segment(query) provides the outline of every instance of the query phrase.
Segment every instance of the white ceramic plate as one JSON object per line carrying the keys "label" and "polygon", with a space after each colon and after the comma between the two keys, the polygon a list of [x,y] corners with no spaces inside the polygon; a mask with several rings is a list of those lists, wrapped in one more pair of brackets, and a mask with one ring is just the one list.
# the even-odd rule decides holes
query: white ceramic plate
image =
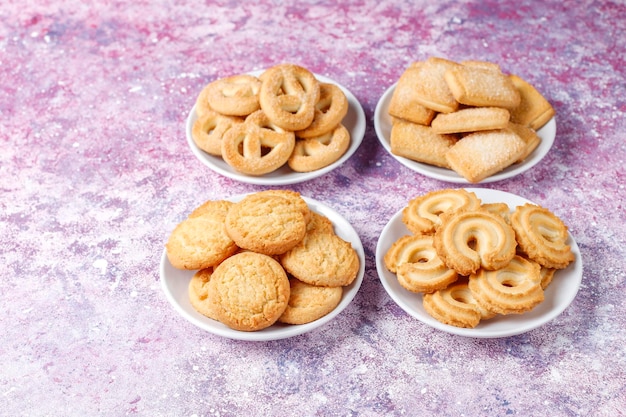
{"label": "white ceramic plate", "polygon": [[[390,101],[397,84],[394,84],[385,92],[377,104],[375,111],[374,120],[375,128],[378,139],[389,154],[406,167],[423,175],[446,182],[465,184],[470,184],[467,180],[452,170],[423,163],[417,162],[400,156],[394,155],[391,151],[390,140],[391,126],[391,118],[388,112]],[[554,142],[556,134],[556,122],[554,116],[549,122],[540,129],[537,133],[541,139],[541,143],[522,163],[513,165],[500,172],[493,175],[479,182],[484,183],[494,182],[510,178],[528,170],[540,162],[550,149]]]}
{"label": "white ceramic plate", "polygon": [[[545,291],[545,300],[531,311],[517,315],[498,316],[480,323],[477,327],[472,329],[460,328],[444,324],[431,317],[423,308],[421,294],[412,293],[400,286],[395,275],[385,268],[383,257],[393,243],[400,237],[410,233],[402,221],[402,209],[395,214],[384,228],[378,241],[376,252],[376,266],[379,277],[386,291],[391,297],[405,312],[424,323],[437,329],[457,335],[479,338],[495,338],[511,336],[527,332],[543,325],[556,317],[564,311],[574,299],[579,289],[582,279],[583,266],[580,250],[570,234],[567,242],[577,258],[567,268],[556,272],[552,282]],[[512,210],[516,206],[531,202],[516,195],[501,191],[476,188],[467,188],[467,190],[475,193],[484,203],[497,202],[506,202]]]}
{"label": "white ceramic plate", "polygon": [[[187,271],[176,269],[170,263],[164,250],[160,267],[161,285],[169,301],[177,311],[186,319],[198,327],[216,335],[233,339],[251,341],[268,341],[292,337],[308,332],[325,324],[342,312],[351,302],[356,295],[362,283],[365,269],[365,256],[361,241],[357,233],[346,219],[342,217],[339,213],[319,202],[310,198],[303,197],[308,204],[310,209],[329,218],[335,227],[336,234],[343,239],[351,243],[358,255],[360,263],[359,271],[353,283],[345,287],[340,303],[331,313],[313,322],[301,325],[274,324],[268,328],[254,332],[246,332],[234,330],[219,322],[206,317],[197,312],[191,305],[188,295],[188,284],[196,271]],[[234,202],[240,201],[245,195],[239,195],[227,199]]]}
{"label": "white ceramic plate", "polygon": [[[186,133],[187,141],[194,155],[203,163],[215,172],[232,179],[247,183],[259,185],[285,185],[303,182],[322,176],[340,166],[354,154],[362,142],[364,136],[366,125],[365,115],[362,107],[357,99],[347,88],[324,76],[315,74],[316,78],[321,82],[334,84],[341,88],[349,101],[349,110],[341,123],[350,131],[351,141],[349,148],[341,158],[329,166],[311,172],[301,173],[293,171],[286,165],[271,173],[260,176],[252,176],[238,172],[228,164],[220,157],[209,154],[198,148],[191,135],[193,125],[197,117],[194,104],[186,120]],[[256,71],[249,73],[258,77],[263,71]]]}

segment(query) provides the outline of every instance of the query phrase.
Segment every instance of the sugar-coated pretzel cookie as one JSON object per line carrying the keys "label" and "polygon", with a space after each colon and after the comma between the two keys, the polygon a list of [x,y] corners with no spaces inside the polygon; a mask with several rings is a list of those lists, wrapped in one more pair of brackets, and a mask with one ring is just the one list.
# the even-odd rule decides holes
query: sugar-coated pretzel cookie
{"label": "sugar-coated pretzel cookie", "polygon": [[292,154],[295,144],[295,136],[293,132],[284,130],[280,127],[272,123],[262,110],[258,110],[247,117],[243,123],[231,127],[222,138],[222,159],[236,170],[245,174],[258,176],[272,172],[284,165]]}
{"label": "sugar-coated pretzel cookie", "polygon": [[222,139],[225,133],[233,126],[243,122],[242,118],[223,115],[211,109],[207,109],[203,114],[196,119],[192,127],[192,138],[197,147],[212,155],[221,156]]}
{"label": "sugar-coated pretzel cookie", "polygon": [[567,226],[553,213],[547,209],[537,205],[527,203],[521,206],[517,206],[511,216],[511,222],[521,251],[530,259],[547,268],[563,269],[569,265],[575,258],[570,246],[567,244],[568,232]]}
{"label": "sugar-coated pretzel cookie", "polygon": [[491,318],[495,315],[481,307],[475,299],[468,287],[467,279],[464,278],[443,289],[427,294],[423,294],[423,306],[427,313],[442,323],[463,328],[475,328],[482,320]]}
{"label": "sugar-coated pretzel cookie", "polygon": [[319,99],[315,105],[314,117],[311,123],[306,129],[295,132],[297,137],[302,138],[314,138],[332,131],[338,125],[339,125],[348,112],[349,104],[346,96],[342,90],[336,85],[329,83],[319,83],[320,89],[320,94]]}
{"label": "sugar-coated pretzel cookie", "polygon": [[209,286],[210,279],[213,272],[213,268],[206,268],[200,270],[195,273],[190,281],[188,288],[188,293],[190,302],[193,308],[201,314],[214,320],[219,320],[216,311],[216,307],[208,300]]}
{"label": "sugar-coated pretzel cookie", "polygon": [[304,139],[297,139],[295,145],[294,149],[288,160],[288,164],[291,169],[297,172],[308,172],[323,168],[335,162],[346,152],[350,145],[350,133],[342,124],[338,124],[335,128],[328,132],[317,137],[313,137]]}
{"label": "sugar-coated pretzel cookie", "polygon": [[443,213],[441,217],[442,224],[436,229],[434,237],[434,245],[437,251],[448,267],[454,269],[461,275],[468,276],[481,268],[492,270],[501,268],[508,264],[515,255],[517,246],[514,229],[500,216],[483,209],[477,209]]}
{"label": "sugar-coated pretzel cookie", "polygon": [[481,202],[473,192],[469,192],[463,189],[444,189],[430,192],[412,199],[403,210],[402,215],[402,221],[410,231],[416,234],[425,233],[432,233],[441,222],[440,216],[444,213],[451,211],[463,209],[476,209],[480,206]]}
{"label": "sugar-coated pretzel cookie", "polygon": [[283,314],[279,317],[278,321],[282,323],[291,324],[305,324],[316,320],[326,315],[336,308],[340,301],[343,293],[343,287],[326,287],[311,285],[298,280],[294,278],[290,278],[290,295],[288,304]]}
{"label": "sugar-coated pretzel cookie", "polygon": [[288,278],[284,270],[278,262],[270,256],[248,251],[231,256],[215,268],[209,282],[208,301],[215,306],[216,315],[221,322],[233,329],[243,331],[257,331],[268,327],[275,323],[286,309],[290,295],[290,287]]}
{"label": "sugar-coated pretzel cookie", "polygon": [[241,201],[234,204],[229,211],[225,220],[225,228],[226,232],[240,248],[269,255],[281,254],[289,250],[299,243],[306,234],[307,221],[300,206],[282,196],[265,193],[256,193],[245,196]]}
{"label": "sugar-coated pretzel cookie", "polygon": [[517,255],[507,265],[497,270],[480,269],[475,273],[470,275],[468,286],[477,302],[486,310],[499,314],[517,314],[529,311],[544,300],[544,293],[541,284],[540,265]]}
{"label": "sugar-coated pretzel cookie", "polygon": [[349,242],[345,241],[335,234],[315,230],[306,233],[303,239],[290,250],[280,255],[280,261],[286,271],[301,281],[312,285],[338,287],[350,285],[356,277],[359,270],[360,262],[356,252]]}
{"label": "sugar-coated pretzel cookie", "polygon": [[438,255],[433,245],[433,237],[428,235],[408,235],[397,240],[385,255],[384,260],[385,264],[390,271],[396,273],[399,284],[409,291],[418,293],[431,292],[444,288],[458,279],[458,274],[454,270],[447,267]]}
{"label": "sugar-coated pretzel cookie", "polygon": [[235,116],[246,116],[260,109],[259,96],[261,85],[260,80],[255,76],[247,74],[241,74],[219,79],[209,83],[199,97],[204,97],[210,108],[224,115]]}
{"label": "sugar-coated pretzel cookie", "polygon": [[319,82],[309,70],[303,67],[292,64],[280,64],[266,70],[260,77],[262,81],[261,88],[259,95],[261,109],[265,112],[271,121],[285,130],[296,131],[304,129],[310,125],[315,115],[315,105],[318,101],[320,96],[320,89]]}

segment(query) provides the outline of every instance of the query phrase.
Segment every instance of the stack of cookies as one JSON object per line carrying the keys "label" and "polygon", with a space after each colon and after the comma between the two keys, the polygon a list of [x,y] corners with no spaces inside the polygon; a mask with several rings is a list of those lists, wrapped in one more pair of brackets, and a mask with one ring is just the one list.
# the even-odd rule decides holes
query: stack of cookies
{"label": "stack of cookies", "polygon": [[358,254],[351,245],[335,234],[333,223],[324,216],[310,209],[299,193],[287,190],[267,190],[247,195],[239,201],[210,200],[195,209],[172,231],[166,244],[166,253],[169,261],[176,269],[197,270],[189,284],[189,296],[192,306],[203,315],[223,323],[234,330],[255,331],[264,329],[278,322],[289,324],[304,324],[321,318],[336,308],[342,298],[343,288],[355,280],[360,267]]}
{"label": "stack of cookies", "polygon": [[335,84],[320,82],[308,69],[292,64],[282,64],[267,69],[258,77],[248,74],[241,74],[215,80],[204,87],[197,99],[195,109],[198,117],[192,126],[192,139],[197,146],[209,154],[220,157],[236,171],[253,176],[259,176],[273,172],[287,164],[294,172],[308,172],[323,168],[337,161],[348,150],[351,140],[350,134],[342,122],[348,111],[349,103],[343,91]]}
{"label": "stack of cookies", "polygon": [[390,140],[391,152],[396,155],[420,162],[451,169],[472,183],[476,183],[516,163],[522,162],[542,142],[536,132],[554,116],[554,110],[550,104],[532,85],[516,75],[503,73],[497,64],[483,61],[467,61],[459,63],[438,57],[431,57],[424,61],[414,62],[401,75],[391,99],[388,111],[393,123]]}
{"label": "stack of cookies", "polygon": [[462,189],[443,189],[413,198],[404,209],[402,220],[411,234],[402,237],[393,243],[384,256],[385,267],[391,272],[396,274],[399,284],[408,291],[423,294],[423,308],[437,320],[453,326],[471,328],[496,315],[519,314],[531,310],[544,300],[544,289],[548,286],[557,270],[565,268],[574,260],[574,254],[567,243],[568,229],[559,218],[547,209],[531,204],[516,207],[513,211],[504,203],[484,203],[472,192]]}

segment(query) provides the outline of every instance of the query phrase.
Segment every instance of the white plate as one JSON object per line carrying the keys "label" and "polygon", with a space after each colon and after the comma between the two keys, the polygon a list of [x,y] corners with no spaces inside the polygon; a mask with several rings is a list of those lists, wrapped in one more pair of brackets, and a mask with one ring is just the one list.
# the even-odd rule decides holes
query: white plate
{"label": "white plate", "polygon": [[[402,164],[414,171],[426,176],[443,181],[454,183],[467,184],[471,184],[467,180],[452,170],[414,161],[407,158],[395,155],[391,151],[390,140],[391,126],[392,128],[391,118],[388,112],[390,102],[397,83],[389,88],[383,95],[377,104],[375,111],[374,120],[375,128],[378,139],[389,154]],[[556,122],[554,116],[549,122],[536,132],[541,139],[540,145],[521,163],[510,166],[502,171],[491,176],[479,182],[484,183],[494,182],[510,178],[528,170],[534,166],[543,159],[553,145],[556,134]]]}
{"label": "white plate", "polygon": [[[362,283],[365,269],[365,256],[361,241],[357,233],[347,220],[334,210],[311,198],[303,197],[308,204],[310,209],[329,218],[333,224],[337,235],[351,244],[358,254],[360,265],[359,271],[356,278],[350,285],[345,287],[340,303],[331,313],[313,322],[300,325],[289,325],[277,323],[265,329],[254,332],[244,332],[231,329],[223,324],[200,314],[191,305],[188,295],[188,285],[195,272],[176,269],[170,263],[164,250],[160,267],[161,285],[169,301],[177,311],[186,319],[198,327],[216,335],[233,339],[251,341],[268,341],[292,337],[308,332],[325,324],[342,312],[351,302],[356,295]],[[227,199],[234,202],[240,201],[245,195],[239,195]]]}
{"label": "white plate", "polygon": [[[186,120],[186,133],[187,141],[194,155],[203,163],[214,171],[226,177],[246,183],[261,185],[285,185],[303,182],[322,176],[340,166],[354,154],[363,140],[366,124],[365,114],[362,107],[357,99],[347,88],[324,76],[315,74],[316,78],[321,82],[334,84],[341,88],[349,101],[349,110],[341,123],[350,131],[351,141],[350,146],[341,158],[329,166],[311,172],[301,173],[293,171],[286,165],[273,172],[260,176],[252,176],[238,172],[228,164],[220,157],[209,154],[197,147],[192,137],[192,128],[197,117],[194,104]],[[249,74],[259,76],[263,71],[256,71]]]}
{"label": "white plate", "polygon": [[[410,292],[399,285],[396,276],[385,268],[383,257],[393,243],[399,238],[410,233],[402,221],[402,209],[395,214],[384,228],[378,241],[376,252],[376,266],[379,277],[386,291],[391,297],[405,312],[424,323],[437,329],[457,335],[479,338],[492,338],[505,337],[524,333],[541,326],[553,319],[563,312],[575,298],[581,284],[583,268],[581,254],[578,246],[570,234],[567,242],[571,247],[576,259],[566,268],[556,272],[552,282],[545,291],[545,300],[531,311],[517,315],[498,316],[480,323],[477,327],[472,329],[460,328],[444,324],[436,320],[425,311],[422,304],[422,295]],[[516,195],[501,191],[476,188],[467,188],[467,190],[475,193],[484,203],[497,202],[506,202],[512,210],[516,206],[531,202]]]}

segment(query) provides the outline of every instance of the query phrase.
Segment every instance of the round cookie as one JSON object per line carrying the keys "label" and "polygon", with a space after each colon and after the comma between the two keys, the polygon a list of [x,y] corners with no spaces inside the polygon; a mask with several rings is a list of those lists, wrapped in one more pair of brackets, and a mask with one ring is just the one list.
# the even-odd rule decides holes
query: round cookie
{"label": "round cookie", "polygon": [[343,289],[342,287],[324,287],[311,285],[298,280],[294,278],[289,279],[291,292],[287,308],[277,321],[288,324],[305,324],[316,320],[326,315],[335,309],[341,300]]}
{"label": "round cookie", "polygon": [[226,231],[239,247],[268,255],[282,254],[295,246],[304,236],[306,232],[307,222],[300,206],[281,196],[268,193],[258,193],[248,195],[232,206],[226,217]]}
{"label": "round cookie", "polygon": [[179,269],[192,270],[208,268],[216,265],[237,251],[237,245],[225,232],[224,224],[226,217],[226,213],[220,210],[211,210],[207,209],[204,213],[187,218],[178,224],[170,235],[166,244],[166,254],[172,266]]}
{"label": "round cookie", "polygon": [[350,285],[356,277],[359,269],[359,259],[356,252],[349,242],[345,241],[335,234],[321,231],[313,231],[306,234],[304,238],[292,249],[280,256],[280,262],[289,273],[298,279],[312,285],[336,287]]}
{"label": "round cookie", "polygon": [[188,292],[190,302],[193,308],[201,314],[212,319],[217,320],[216,307],[208,300],[209,286],[210,279],[213,272],[213,268],[205,268],[195,273],[189,283]]}
{"label": "round cookie", "polygon": [[275,260],[269,256],[253,252],[244,252],[231,256],[215,268],[209,283],[208,302],[214,305],[217,317],[223,323],[233,329],[243,331],[255,331],[264,329],[274,324],[286,309],[290,296],[290,287],[289,280],[282,266]]}

